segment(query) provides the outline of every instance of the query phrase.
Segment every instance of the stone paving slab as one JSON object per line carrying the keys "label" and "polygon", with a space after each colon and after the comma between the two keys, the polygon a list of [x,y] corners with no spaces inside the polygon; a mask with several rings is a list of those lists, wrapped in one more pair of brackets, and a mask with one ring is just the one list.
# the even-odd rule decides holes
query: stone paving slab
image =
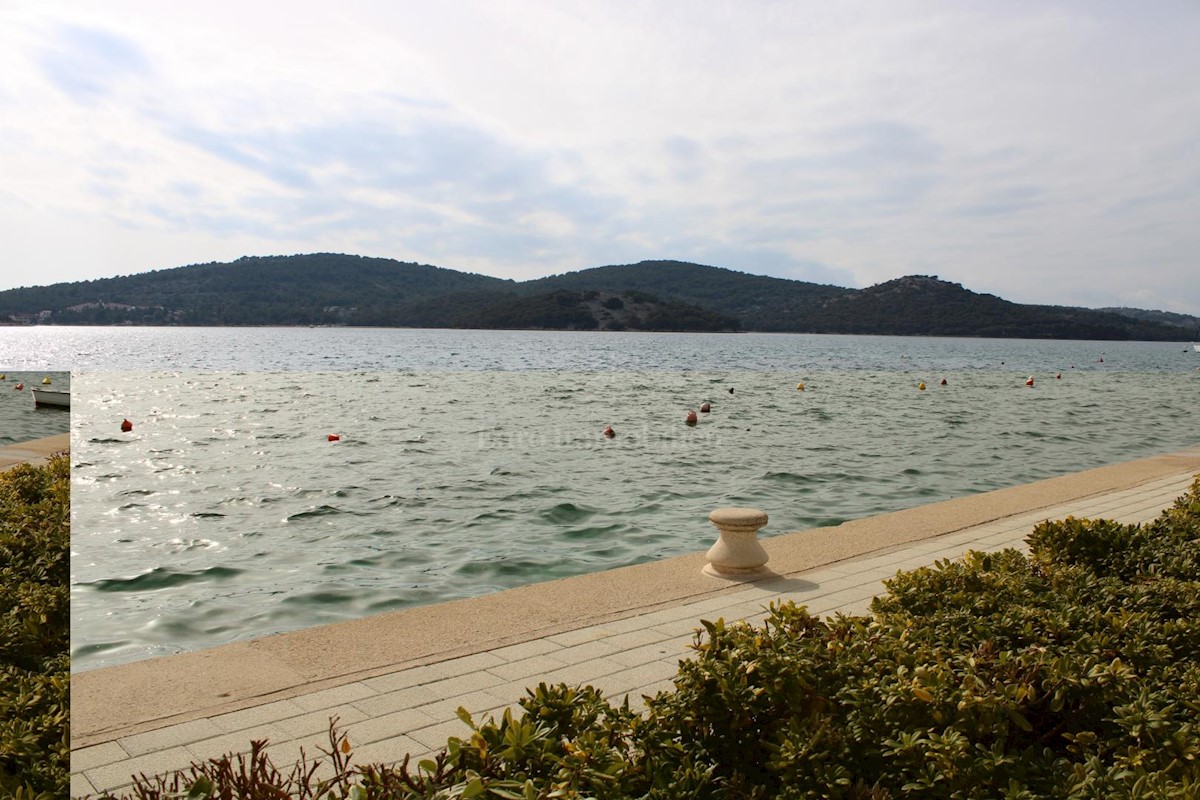
{"label": "stone paving slab", "polygon": [[960,557],[969,550],[1025,549],[1024,539],[1039,521],[1067,517],[1118,517],[1132,523],[1152,520],[1192,484],[1192,470],[1146,479],[1137,485],[1083,497],[952,531],[937,537],[867,553],[794,574],[778,575],[750,584],[734,584],[718,595],[683,599],[679,602],[438,662],[397,668],[367,677],[243,708],[122,735],[75,749],[72,753],[72,794],[118,790],[130,784],[132,774],[185,768],[193,761],[235,751],[248,752],[251,739],[270,739],[269,751],[279,764],[291,764],[302,750],[311,757],[328,747],[328,720],[335,715],[352,745],[355,763],[392,762],[409,755],[419,759],[444,746],[448,737],[465,735],[468,730],[454,713],[462,705],[478,719],[512,709],[527,688],[542,682],[592,683],[618,701],[625,695],[635,707],[645,695],[669,689],[679,660],[687,657],[701,619],[762,619],[768,603],[792,599],[817,614],[865,613],[872,598],[884,590],[883,581],[900,570]]}

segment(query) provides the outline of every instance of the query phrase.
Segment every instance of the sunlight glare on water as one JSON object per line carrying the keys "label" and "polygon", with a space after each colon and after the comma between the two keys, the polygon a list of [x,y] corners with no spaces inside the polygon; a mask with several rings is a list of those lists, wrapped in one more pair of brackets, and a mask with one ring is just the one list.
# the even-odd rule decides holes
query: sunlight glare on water
{"label": "sunlight glare on water", "polygon": [[[289,363],[286,370],[80,371],[75,375],[72,596],[73,669],[87,669],[703,550],[715,538],[706,514],[720,505],[749,505],[770,513],[767,537],[1194,445],[1198,360],[1186,360],[1175,346],[1101,343],[1003,342],[865,337],[587,337],[497,332],[427,332],[420,353],[458,341],[476,368],[321,370]],[[706,400],[713,408],[694,428],[683,424],[684,414]],[[369,341],[403,343],[406,337],[366,335]],[[581,369],[553,368],[550,354],[563,363],[592,365]],[[1040,374],[1033,388],[1023,385],[1032,363]],[[135,422],[128,435],[118,429],[123,417]],[[655,350],[664,368],[644,365]],[[489,356],[499,342],[520,345]],[[380,360],[381,346],[358,362]]]}

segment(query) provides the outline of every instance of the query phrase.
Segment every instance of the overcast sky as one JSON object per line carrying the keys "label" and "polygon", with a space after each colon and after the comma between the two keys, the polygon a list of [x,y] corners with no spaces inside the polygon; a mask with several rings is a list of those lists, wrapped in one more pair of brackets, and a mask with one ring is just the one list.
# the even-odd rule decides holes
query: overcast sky
{"label": "overcast sky", "polygon": [[466,2],[26,2],[0,3],[0,238],[5,253],[0,289],[103,277],[252,255],[335,252],[380,256],[517,279],[665,257],[784,277],[860,288],[907,274],[932,274],[1013,300],[1084,306],[1128,305],[1200,314],[1200,3],[1193,2],[714,2],[580,2],[527,0]]}

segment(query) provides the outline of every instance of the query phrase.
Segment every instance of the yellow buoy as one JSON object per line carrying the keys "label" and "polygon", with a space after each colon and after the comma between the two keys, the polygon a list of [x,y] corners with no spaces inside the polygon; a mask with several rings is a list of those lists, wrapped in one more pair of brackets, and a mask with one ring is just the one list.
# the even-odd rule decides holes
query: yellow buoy
{"label": "yellow buoy", "polygon": [[926,383],[922,382],[918,384],[918,389],[922,391],[926,390]]}
{"label": "yellow buoy", "polygon": [[6,380],[7,378],[6,374],[2,373],[0,373],[0,380]]}
{"label": "yellow buoy", "polygon": [[51,377],[47,376],[43,378],[42,384],[45,385],[50,385],[51,383]]}
{"label": "yellow buoy", "polygon": [[805,389],[805,384],[803,383],[798,383],[796,389],[799,391],[804,391]]}

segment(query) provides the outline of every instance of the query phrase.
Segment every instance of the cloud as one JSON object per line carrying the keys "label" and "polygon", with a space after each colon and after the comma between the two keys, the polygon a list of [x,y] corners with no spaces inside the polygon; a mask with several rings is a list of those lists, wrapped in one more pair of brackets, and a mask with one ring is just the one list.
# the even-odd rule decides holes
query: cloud
{"label": "cloud", "polygon": [[982,196],[976,202],[957,208],[953,213],[963,216],[984,216],[1007,215],[1035,209],[1044,204],[1044,191],[1038,186],[1018,185],[985,190]]}
{"label": "cloud", "polygon": [[68,96],[79,103],[92,103],[111,95],[122,82],[132,77],[144,76],[151,71],[150,61],[137,43],[110,31],[70,24],[61,24],[54,32],[53,38],[43,49],[38,60],[45,77]]}
{"label": "cloud", "polygon": [[[0,234],[49,270],[56,261],[90,265],[96,276],[258,253],[343,250],[523,277],[647,258],[679,258],[789,277],[862,286],[914,272],[939,274],[972,288],[1030,302],[1071,302],[1108,293],[1111,305],[1148,287],[1176,310],[1200,311],[1193,256],[1200,246],[1200,97],[1191,86],[1200,70],[1200,10],[1192,3],[1160,3],[1151,11],[1114,4],[1068,3],[1002,9],[904,1],[841,5],[749,1],[745,9],[701,2],[685,14],[662,0],[632,5],[503,0],[412,7],[365,3],[338,9],[304,0],[287,20],[267,7],[219,2],[198,8],[115,1],[103,8],[46,0],[12,4],[0,33],[0,168],[6,177],[0,196],[24,221],[0,220]],[[73,238],[26,234],[70,228]]]}

